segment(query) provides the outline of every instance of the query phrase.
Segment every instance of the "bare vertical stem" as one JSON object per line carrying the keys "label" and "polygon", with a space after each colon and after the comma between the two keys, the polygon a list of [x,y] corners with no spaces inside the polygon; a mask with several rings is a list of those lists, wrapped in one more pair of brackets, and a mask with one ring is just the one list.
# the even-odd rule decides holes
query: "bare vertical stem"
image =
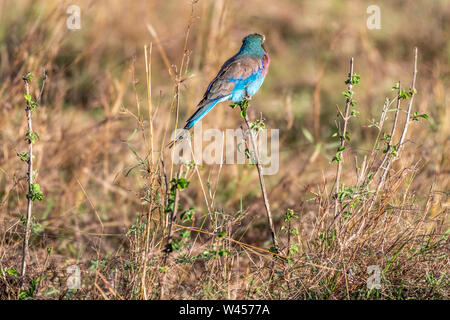
{"label": "bare vertical stem", "polygon": [[[169,247],[170,247],[171,238],[172,234],[171,235],[173,223],[177,215],[179,198],[179,190],[175,182],[175,187],[174,204],[173,209],[170,213],[169,221],[167,238],[166,239],[165,252],[163,260],[163,266],[165,266],[170,251]],[[179,179],[181,169],[180,165],[180,170],[177,175],[177,179]]]}
{"label": "bare vertical stem", "polygon": [[393,126],[392,126],[390,138],[387,147],[386,152],[379,167],[383,169],[381,174],[379,180],[375,193],[372,198],[368,211],[370,212],[375,202],[379,192],[384,182],[391,163],[390,152],[393,137],[394,137],[397,126],[399,113],[400,109],[401,99],[400,95],[401,89],[401,84],[399,80],[397,103],[396,106],[396,111]]}
{"label": "bare vertical stem", "polygon": [[[411,88],[411,95],[408,106],[407,113],[401,137],[397,145],[397,154],[394,160],[398,158],[404,142],[410,120],[410,116],[413,102],[415,94],[415,88],[417,73],[417,64],[418,50],[416,46],[414,49],[414,61],[413,74]],[[374,217],[365,223],[362,223],[358,231],[351,236],[348,241],[351,241],[360,234],[361,231],[369,227],[371,222],[374,218]],[[375,194],[370,205],[368,212],[369,212],[373,205],[376,199],[375,198]],[[377,189],[381,187],[381,179],[384,177],[381,177]],[[387,174],[387,170],[386,168],[382,174],[383,175]],[[396,120],[394,120],[394,126],[396,126]],[[391,162],[389,159],[389,166]],[[395,130],[395,127],[392,128]],[[391,135],[391,139],[393,138]]]}
{"label": "bare vertical stem", "polygon": [[370,212],[376,200],[378,194],[385,181],[388,171],[393,160],[399,157],[400,153],[400,149],[402,148],[407,131],[409,122],[410,122],[410,117],[413,101],[415,94],[415,86],[417,71],[417,60],[418,52],[417,47],[414,50],[414,65],[412,82],[411,87],[411,97],[409,101],[406,118],[405,121],[401,137],[397,145],[395,157],[390,157],[390,150],[392,146],[391,142],[394,137],[397,126],[400,107],[400,103],[402,98],[400,97],[401,87],[400,80],[398,89],[399,95],[397,101],[396,112],[393,125],[391,132],[390,140],[388,144],[386,153],[382,161],[380,166],[383,170],[380,176],[376,191],[371,201],[368,211]]}
{"label": "bare vertical stem", "polygon": [[279,249],[278,243],[276,238],[275,229],[272,217],[269,200],[267,194],[266,190],[259,157],[259,153],[254,135],[249,123],[248,116],[246,113],[244,119],[248,129],[250,133],[250,138],[255,155],[256,165],[258,173],[260,185],[266,211],[270,229],[273,243],[273,245],[278,253]]}
{"label": "bare vertical stem", "polygon": [[[176,181],[172,187],[174,190],[174,199],[173,208],[171,211],[169,216],[168,227],[166,242],[164,249],[164,255],[162,261],[163,272],[159,279],[160,295],[160,299],[165,299],[165,289],[164,285],[166,282],[166,278],[167,272],[165,269],[168,257],[171,250],[171,245],[172,227],[177,215],[179,199],[179,190]],[[177,181],[180,177],[180,174],[182,170],[182,165],[180,165],[179,170],[176,177]]]}
{"label": "bare vertical stem", "polygon": [[411,87],[411,93],[412,91],[411,97],[409,101],[407,112],[407,114],[404,126],[401,137],[399,141],[397,149],[399,154],[403,146],[407,131],[409,122],[410,122],[410,116],[413,102],[415,94],[415,87],[417,72],[417,61],[418,51],[417,47],[415,47],[414,52],[414,62],[413,77]]}
{"label": "bare vertical stem", "polygon": [[152,165],[153,165],[154,160],[153,153],[154,149],[153,148],[153,117],[151,97],[152,97],[151,84],[151,68],[152,48],[152,44],[152,42],[147,50],[147,46],[144,47],[145,53],[146,70],[147,90],[148,111],[149,119],[149,147],[150,157]]}
{"label": "bare vertical stem", "polygon": [[143,261],[143,270],[141,280],[141,292],[145,300],[147,300],[146,282],[147,264],[149,248],[150,236],[150,232],[151,216],[153,204],[152,197],[152,191],[151,187],[153,184],[154,177],[153,172],[154,161],[153,152],[153,127],[151,95],[151,63],[152,47],[152,43],[151,43],[148,51],[146,44],[144,47],[146,69],[147,91],[148,110],[149,118],[149,143],[148,150],[150,157],[150,176],[148,190],[149,202],[149,206],[147,216],[147,220],[145,236],[145,247]]}
{"label": "bare vertical stem", "polygon": [[[335,217],[338,213],[339,207],[338,195],[340,190],[340,178],[342,169],[343,157],[343,150],[341,153],[341,159],[337,162],[337,166],[335,186],[336,199],[335,200]],[[346,105],[343,118],[343,129],[342,133],[340,137],[340,146],[341,148],[345,146],[345,136],[346,136],[349,117],[350,106],[351,102],[351,97],[347,97],[346,101]],[[354,59],[353,56],[350,60],[350,70],[348,88],[349,92],[353,86],[352,82],[353,78],[353,65]]]}
{"label": "bare vertical stem", "polygon": [[[29,242],[31,221],[32,213],[32,200],[31,196],[33,180],[33,145],[31,139],[28,139],[29,146],[28,157],[28,173],[27,171],[28,179],[27,209],[26,220],[25,234],[23,244],[22,259],[21,276],[22,278],[21,283],[21,287],[23,287],[26,272],[28,252],[28,246]],[[27,118],[28,132],[33,135],[32,120],[32,113],[31,106],[29,101],[28,101],[25,109]],[[28,79],[24,77],[25,89],[27,95],[31,94],[30,93],[30,88],[29,84]]]}
{"label": "bare vertical stem", "polygon": [[151,178],[150,183],[148,190],[149,203],[149,207],[147,215],[146,227],[145,236],[145,247],[143,261],[143,270],[141,280],[141,293],[142,293],[145,300],[147,300],[146,282],[147,264],[149,251],[150,241],[150,229],[152,214],[152,212],[153,206],[151,184],[152,186],[154,178]]}

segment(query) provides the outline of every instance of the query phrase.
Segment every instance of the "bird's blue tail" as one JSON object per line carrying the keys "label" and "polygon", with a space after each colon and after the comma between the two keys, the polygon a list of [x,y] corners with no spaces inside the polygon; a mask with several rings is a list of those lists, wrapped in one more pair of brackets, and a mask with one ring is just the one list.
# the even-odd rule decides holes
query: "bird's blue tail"
{"label": "bird's blue tail", "polygon": [[[195,112],[186,122],[184,129],[187,130],[191,129],[196,123],[200,120],[218,103],[224,101],[229,98],[229,96],[225,96],[208,102],[207,102],[202,105],[202,103],[201,102],[200,106]],[[175,143],[185,138],[186,134],[187,131],[185,131],[181,134],[171,142],[168,145],[169,148],[172,148]]]}
{"label": "bird's blue tail", "polygon": [[214,100],[207,103],[203,106],[197,109],[195,113],[187,120],[184,129],[190,129],[200,120],[221,100]]}

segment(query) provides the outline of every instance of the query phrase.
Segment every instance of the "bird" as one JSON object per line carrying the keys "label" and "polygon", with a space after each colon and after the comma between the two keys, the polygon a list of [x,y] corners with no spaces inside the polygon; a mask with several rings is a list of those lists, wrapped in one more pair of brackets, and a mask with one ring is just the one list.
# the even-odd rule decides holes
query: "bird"
{"label": "bird", "polygon": [[[245,100],[250,100],[255,93],[259,90],[268,72],[270,61],[269,55],[264,45],[265,39],[264,34],[254,33],[244,37],[239,51],[225,62],[216,76],[209,84],[201,100],[197,105],[197,109],[186,121],[184,128],[186,130],[193,128],[197,122],[201,120],[218,103],[231,100],[234,103],[239,103]],[[186,136],[186,131],[185,131],[167,145],[170,148]]]}

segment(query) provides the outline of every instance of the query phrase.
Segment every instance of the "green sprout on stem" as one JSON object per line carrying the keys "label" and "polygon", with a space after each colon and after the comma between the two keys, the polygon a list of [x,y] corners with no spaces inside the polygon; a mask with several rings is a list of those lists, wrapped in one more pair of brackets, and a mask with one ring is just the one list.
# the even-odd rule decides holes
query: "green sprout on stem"
{"label": "green sprout on stem", "polygon": [[44,195],[40,189],[40,185],[38,184],[31,184],[30,187],[30,191],[27,195],[27,198],[31,199],[32,201],[39,200],[39,201],[43,200]]}

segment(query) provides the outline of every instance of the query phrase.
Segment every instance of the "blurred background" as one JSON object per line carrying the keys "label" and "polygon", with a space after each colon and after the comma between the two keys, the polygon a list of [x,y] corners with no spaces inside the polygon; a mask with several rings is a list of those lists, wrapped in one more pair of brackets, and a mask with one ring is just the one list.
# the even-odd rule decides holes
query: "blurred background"
{"label": "blurred background", "polygon": [[[112,234],[102,241],[101,253],[113,252],[137,218],[146,211],[142,199],[147,179],[138,171],[126,172],[137,160],[127,144],[144,157],[147,146],[135,117],[140,116],[145,133],[149,129],[144,46],[152,43],[151,76],[155,152],[162,150],[167,168],[171,166],[168,149],[160,149],[165,135],[166,144],[176,121],[176,112],[174,76],[184,62],[179,85],[178,128],[195,109],[205,89],[224,61],[238,50],[245,35],[256,32],[266,34],[266,46],[271,58],[270,70],[261,89],[252,100],[251,115],[254,119],[262,113],[267,127],[280,129],[280,169],[276,175],[265,177],[276,225],[280,223],[284,211],[289,208],[299,211],[305,220],[312,219],[316,193],[332,186],[336,168],[330,162],[336,151],[336,105],[343,109],[346,101],[341,92],[345,90],[350,58],[354,56],[354,72],[361,76],[361,83],[354,89],[359,115],[350,121],[351,139],[344,163],[343,183],[354,184],[355,158],[358,164],[371,150],[378,131],[369,125],[373,119],[378,120],[386,98],[396,96],[391,88],[399,80],[405,89],[411,86],[415,46],[418,50],[417,94],[412,111],[428,114],[430,119],[411,123],[403,156],[395,166],[407,166],[418,163],[421,168],[411,185],[419,203],[425,201],[431,185],[439,192],[438,210],[448,210],[450,129],[449,125],[450,43],[450,2],[446,0],[425,1],[304,1],[288,0],[266,1],[201,0],[192,2],[187,0],[149,1],[26,1],[0,0],[0,227],[4,251],[19,252],[21,228],[18,220],[26,211],[26,167],[15,155],[28,149],[23,137],[26,129],[23,77],[28,71],[36,75],[31,88],[33,96],[39,96],[44,68],[48,74],[41,103],[34,115],[34,126],[42,138],[35,146],[37,179],[46,197],[34,207],[38,237],[34,239],[34,251],[51,246],[64,259],[84,260],[92,254],[97,233]],[[209,188],[220,177],[214,203],[215,209],[229,214],[245,209],[250,229],[243,238],[247,242],[266,247],[270,242],[255,167],[237,165],[205,166],[199,168],[205,187]],[[203,119],[203,128],[238,128],[241,122],[239,112],[222,103]],[[193,207],[198,218],[207,214],[199,181],[194,177],[180,201],[186,206]],[[80,7],[81,29],[67,29],[67,9],[72,4]],[[380,8],[380,29],[367,29],[368,7],[375,4]]]}

